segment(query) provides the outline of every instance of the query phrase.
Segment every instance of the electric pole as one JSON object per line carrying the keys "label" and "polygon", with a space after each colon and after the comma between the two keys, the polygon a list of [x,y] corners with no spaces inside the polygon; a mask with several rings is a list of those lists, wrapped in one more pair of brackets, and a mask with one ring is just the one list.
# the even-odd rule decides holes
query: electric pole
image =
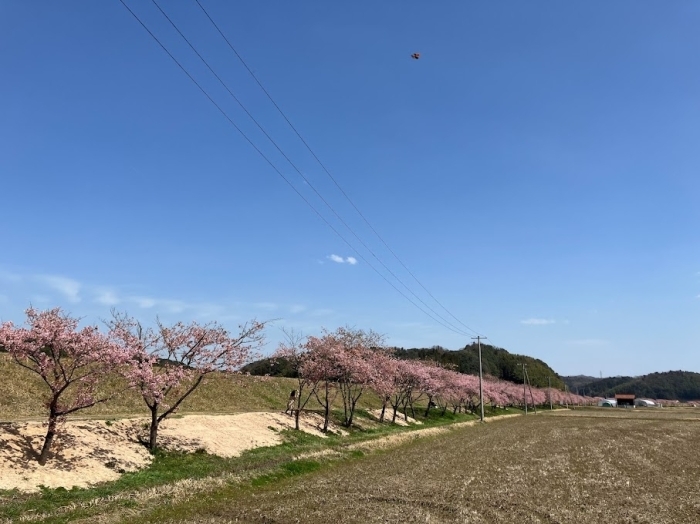
{"label": "electric pole", "polygon": [[476,336],[478,337],[472,337],[472,339],[476,339],[478,344],[479,371],[479,381],[480,403],[480,418],[481,422],[484,422],[484,404],[483,400],[482,367],[482,357],[480,341],[483,339],[486,341],[487,337]]}
{"label": "electric pole", "polygon": [[527,415],[528,411],[527,401],[526,394],[526,364],[524,363],[522,364],[523,370],[523,383],[524,399],[525,415]]}
{"label": "electric pole", "polygon": [[553,410],[552,403],[551,381],[551,378],[552,377],[548,376],[548,394],[550,406],[550,411]]}

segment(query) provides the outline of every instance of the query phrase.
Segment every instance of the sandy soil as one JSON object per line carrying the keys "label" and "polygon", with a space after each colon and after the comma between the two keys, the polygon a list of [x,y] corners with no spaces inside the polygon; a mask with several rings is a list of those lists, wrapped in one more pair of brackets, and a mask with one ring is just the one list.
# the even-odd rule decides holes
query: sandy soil
{"label": "sandy soil", "polygon": [[[153,458],[139,440],[147,436],[147,419],[129,419],[111,422],[93,420],[67,422],[54,443],[49,461],[44,467],[38,465],[36,458],[43,442],[45,427],[39,422],[0,424],[0,489],[16,489],[27,492],[37,491],[41,485],[53,488],[85,487],[101,482],[116,480],[122,473],[139,469],[148,465]],[[231,415],[196,415],[164,420],[159,429],[159,445],[172,450],[193,451],[204,448],[208,453],[226,457],[236,456],[249,449],[280,444],[283,440],[278,431],[295,427],[293,417],[281,413],[260,412]],[[320,430],[323,418],[315,414],[303,414],[301,421],[301,430],[321,437],[325,436]]]}

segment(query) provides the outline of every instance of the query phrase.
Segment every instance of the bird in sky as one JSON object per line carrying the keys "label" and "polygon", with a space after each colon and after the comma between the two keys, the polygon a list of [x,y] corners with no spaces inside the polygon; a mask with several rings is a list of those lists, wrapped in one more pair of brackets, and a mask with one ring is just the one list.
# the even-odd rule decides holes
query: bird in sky
{"label": "bird in sky", "polygon": [[420,53],[413,53],[412,55],[411,53],[411,58],[414,58],[412,59],[418,60],[420,57]]}

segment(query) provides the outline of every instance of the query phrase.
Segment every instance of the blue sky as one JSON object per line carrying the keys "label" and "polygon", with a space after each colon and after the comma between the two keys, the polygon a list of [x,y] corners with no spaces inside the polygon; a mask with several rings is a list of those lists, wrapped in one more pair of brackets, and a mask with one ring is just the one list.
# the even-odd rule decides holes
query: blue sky
{"label": "blue sky", "polygon": [[[700,4],[693,2],[439,2],[233,2],[201,1],[357,206],[422,283],[464,323],[508,350],[541,358],[563,374],[636,374],[673,369],[699,370],[700,315],[700,57]],[[286,325],[310,334],[348,324],[385,333],[391,343],[407,347],[440,345],[457,350],[469,339],[444,328],[408,303],[367,265],[367,260],[385,272],[361,246],[356,254],[329,229],[237,133],[117,1],[17,2],[0,4],[0,167],[3,219],[0,226],[0,319],[22,321],[24,308],[60,306],[95,323],[115,306],[144,320],[218,320],[230,327],[251,318],[278,319],[268,331],[270,351]],[[440,310],[375,237],[283,121],[192,0],[162,3],[168,13],[303,173],[383,261],[432,308]],[[351,243],[358,244],[229,97],[149,1],[127,2],[271,160]]]}

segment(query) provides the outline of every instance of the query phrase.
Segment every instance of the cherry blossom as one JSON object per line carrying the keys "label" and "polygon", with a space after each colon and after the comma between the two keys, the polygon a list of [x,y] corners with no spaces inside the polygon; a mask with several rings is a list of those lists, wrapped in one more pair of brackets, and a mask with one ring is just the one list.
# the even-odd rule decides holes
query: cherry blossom
{"label": "cherry blossom", "polygon": [[58,308],[41,312],[29,307],[26,311],[26,327],[15,327],[11,321],[0,325],[0,343],[20,366],[40,376],[48,389],[44,404],[48,411],[48,430],[37,462],[44,466],[48,458],[51,445],[62,421],[70,414],[106,401],[120,392],[115,390],[105,394],[99,390],[100,381],[113,370],[127,361],[128,353],[125,348],[103,334],[94,325],[78,330],[79,320],[71,317]]}
{"label": "cherry blossom", "polygon": [[158,321],[156,328],[143,328],[139,322],[124,314],[113,313],[113,320],[109,324],[113,338],[120,341],[129,352],[130,358],[124,374],[131,386],[138,390],[151,413],[150,432],[148,445],[150,450],[156,450],[158,427],[161,422],[176,411],[184,400],[200,386],[208,375],[216,371],[229,372],[237,371],[241,366],[250,361],[264,340],[263,331],[265,324],[255,321],[239,326],[239,334],[233,338],[226,329],[216,323],[201,325],[195,322],[187,324],[180,322],[167,326]]}

